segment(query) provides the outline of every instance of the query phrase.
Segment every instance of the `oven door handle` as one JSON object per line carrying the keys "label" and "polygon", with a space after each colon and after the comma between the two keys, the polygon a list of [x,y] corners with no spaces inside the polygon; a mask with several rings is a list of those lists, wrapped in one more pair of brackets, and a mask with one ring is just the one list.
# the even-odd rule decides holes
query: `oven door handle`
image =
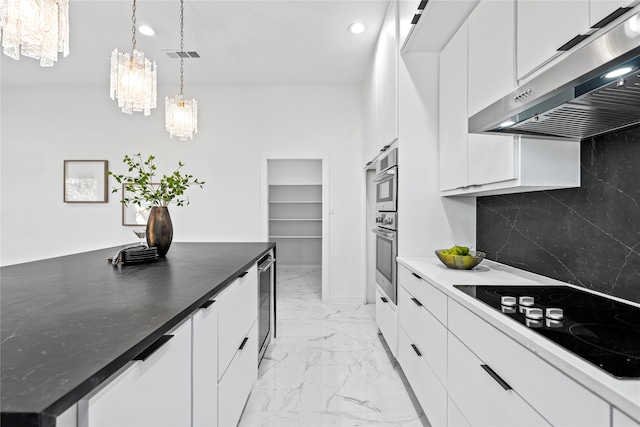
{"label": "oven door handle", "polygon": [[269,269],[276,260],[274,259],[276,258],[271,258],[265,266],[259,266],[258,271],[260,272],[258,273],[263,273]]}
{"label": "oven door handle", "polygon": [[390,239],[394,239],[394,233],[396,232],[387,232],[383,231],[378,228],[374,228],[373,227],[372,232],[382,237],[384,237]]}

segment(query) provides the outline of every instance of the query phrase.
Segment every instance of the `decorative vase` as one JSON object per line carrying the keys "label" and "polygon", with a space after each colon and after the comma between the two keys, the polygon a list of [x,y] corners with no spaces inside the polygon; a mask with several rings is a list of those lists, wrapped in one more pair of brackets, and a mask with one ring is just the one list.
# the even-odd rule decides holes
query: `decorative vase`
{"label": "decorative vase", "polygon": [[171,220],[168,209],[167,207],[158,206],[154,206],[150,212],[146,227],[146,236],[148,247],[157,247],[158,257],[164,257],[168,251],[172,241],[173,233],[173,229]]}

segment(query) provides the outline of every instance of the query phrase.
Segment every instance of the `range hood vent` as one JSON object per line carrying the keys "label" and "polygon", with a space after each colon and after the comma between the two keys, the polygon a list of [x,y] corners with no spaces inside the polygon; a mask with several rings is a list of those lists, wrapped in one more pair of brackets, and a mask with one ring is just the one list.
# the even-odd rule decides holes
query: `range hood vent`
{"label": "range hood vent", "polygon": [[[619,23],[604,34],[493,104],[469,118],[469,133],[513,134],[535,137],[569,139],[582,139],[606,133],[640,123],[640,13],[634,13],[631,17]],[[614,77],[607,76],[610,72],[627,68],[626,72]]]}

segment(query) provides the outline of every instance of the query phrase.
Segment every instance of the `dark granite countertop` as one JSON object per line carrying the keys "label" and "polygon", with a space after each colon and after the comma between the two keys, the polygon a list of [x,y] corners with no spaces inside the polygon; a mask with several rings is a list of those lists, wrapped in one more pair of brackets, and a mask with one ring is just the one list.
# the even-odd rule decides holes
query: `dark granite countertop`
{"label": "dark granite countertop", "polygon": [[114,267],[106,260],[117,251],[117,247],[0,268],[1,328],[1,408],[3,425],[54,425],[55,418],[127,363],[160,337],[195,311],[203,302],[223,289],[276,244],[259,243],[173,243],[166,258],[150,264]]}

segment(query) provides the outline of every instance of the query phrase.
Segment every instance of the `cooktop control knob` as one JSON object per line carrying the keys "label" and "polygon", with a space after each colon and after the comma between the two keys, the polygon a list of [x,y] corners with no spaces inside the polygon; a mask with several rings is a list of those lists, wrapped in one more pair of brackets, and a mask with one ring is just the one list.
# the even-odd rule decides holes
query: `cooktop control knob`
{"label": "cooktop control knob", "polygon": [[543,310],[544,309],[540,308],[529,307],[525,309],[525,317],[532,320],[539,320],[543,319]]}
{"label": "cooktop control knob", "polygon": [[512,296],[502,296],[501,299],[501,305],[506,306],[515,306],[516,304],[516,297]]}
{"label": "cooktop control knob", "polygon": [[534,298],[530,296],[522,296],[520,297],[519,298],[519,305],[526,307],[528,307],[533,306],[534,302]]}
{"label": "cooktop control knob", "polygon": [[383,222],[383,218],[381,217],[376,217],[375,220],[376,223],[381,223]]}
{"label": "cooktop control knob", "polygon": [[393,219],[389,217],[385,218],[384,217],[383,224],[388,225],[392,225],[393,223]]}
{"label": "cooktop control knob", "polygon": [[562,320],[564,317],[563,313],[563,309],[559,308],[546,308],[546,316],[548,319],[557,320]]}

